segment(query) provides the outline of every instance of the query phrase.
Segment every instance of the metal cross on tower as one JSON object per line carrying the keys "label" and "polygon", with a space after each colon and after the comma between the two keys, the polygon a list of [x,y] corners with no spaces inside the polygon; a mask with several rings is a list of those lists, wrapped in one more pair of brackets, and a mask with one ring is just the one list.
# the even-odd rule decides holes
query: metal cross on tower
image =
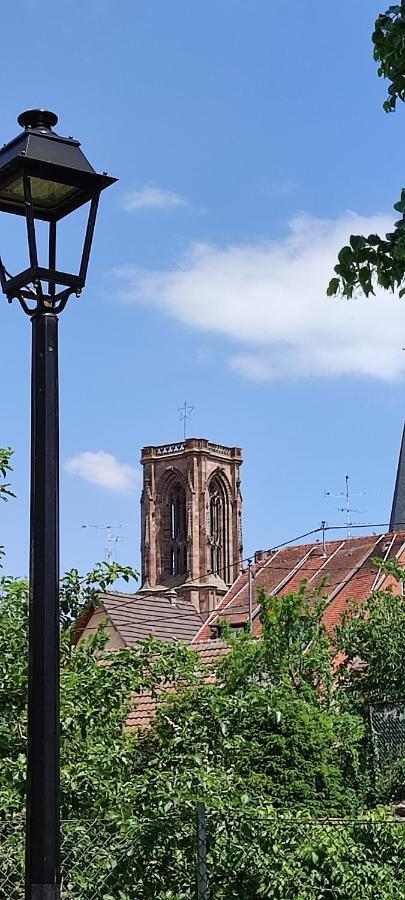
{"label": "metal cross on tower", "polygon": [[184,421],[184,440],[186,440],[187,434],[187,421],[191,419],[192,412],[194,411],[194,407],[188,405],[187,401],[185,401],[184,405],[178,409],[180,416],[180,421]]}

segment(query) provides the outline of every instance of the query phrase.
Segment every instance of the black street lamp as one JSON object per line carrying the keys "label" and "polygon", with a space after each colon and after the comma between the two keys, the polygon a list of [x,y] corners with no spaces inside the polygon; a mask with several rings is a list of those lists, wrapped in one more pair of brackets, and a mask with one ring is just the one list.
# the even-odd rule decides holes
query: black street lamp
{"label": "black street lamp", "polygon": [[[17,121],[25,130],[0,150],[0,211],[26,217],[29,266],[11,277],[0,258],[0,284],[10,303],[15,298],[32,320],[31,440],[30,584],[26,854],[26,900],[60,900],[59,850],[60,843],[59,752],[59,426],[58,403],[58,313],[63,310],[71,294],[79,296],[85,284],[100,192],[117,180],[94,170],[82,152],[78,141],[58,136],[52,129],[59,120],[54,113],[43,110],[31,110],[21,114]],[[60,271],[57,267],[56,234],[58,221],[89,202],[89,213],[78,275]],[[49,223],[48,259],[45,265],[40,264],[36,233],[36,219]]]}

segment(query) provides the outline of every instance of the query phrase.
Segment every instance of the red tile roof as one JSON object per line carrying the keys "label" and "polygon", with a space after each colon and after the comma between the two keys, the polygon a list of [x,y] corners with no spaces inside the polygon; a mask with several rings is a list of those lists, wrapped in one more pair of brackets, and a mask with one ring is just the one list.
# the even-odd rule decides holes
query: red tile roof
{"label": "red tile roof", "polygon": [[211,639],[205,641],[201,641],[197,644],[193,645],[191,649],[199,654],[201,665],[209,667],[211,672],[213,671],[222,658],[229,653],[229,646],[224,641]]}
{"label": "red tile roof", "polygon": [[[309,589],[319,587],[324,581],[328,602],[324,615],[325,624],[331,631],[351,602],[362,601],[373,589],[385,587],[394,581],[390,576],[381,575],[372,563],[372,558],[399,559],[405,556],[405,530],[403,532],[348,538],[327,542],[324,555],[322,544],[318,541],[310,544],[285,547],[277,551],[262,552],[253,567],[254,577],[254,633],[260,633],[259,608],[256,597],[258,588],[264,588],[268,594],[281,595],[299,588],[303,580],[307,581]],[[191,640],[191,647],[199,653],[202,666],[201,680],[215,680],[215,665],[230,650],[223,641],[213,638],[215,627],[224,618],[232,625],[244,624],[248,616],[248,571],[244,570],[230,588],[217,608],[200,627]],[[162,686],[154,698],[149,691],[134,697],[134,706],[126,722],[126,729],[149,727],[158,709],[167,699],[168,694],[176,690],[175,685]],[[126,634],[129,639],[127,612],[118,614],[112,607],[112,617],[118,621],[121,635]],[[120,622],[121,614],[126,621]]]}
{"label": "red tile roof", "polygon": [[169,692],[173,694],[174,688],[167,687],[166,689],[161,689],[156,696],[152,696],[152,693],[148,691],[138,695],[134,698],[134,704],[133,708],[128,715],[125,725],[125,731],[129,731],[135,728],[140,729],[149,728],[156,714],[157,709],[164,703],[167,698]]}
{"label": "red tile roof", "polygon": [[[324,614],[325,625],[331,630],[352,601],[362,601],[372,589],[386,585],[390,579],[380,575],[370,560],[375,557],[388,559],[401,558],[405,553],[405,531],[395,533],[347,538],[327,542],[324,555],[322,545],[319,541],[309,544],[291,546],[275,551],[262,552],[253,567],[254,578],[253,587],[253,630],[256,634],[261,630],[258,615],[257,590],[263,587],[268,594],[281,595],[298,589],[303,580],[307,580],[309,589],[319,587],[325,579],[328,604]],[[248,571],[244,570],[223,598],[216,610],[211,614],[193,639],[192,644],[212,638],[215,632],[215,626],[225,619],[232,625],[241,625],[248,619]]]}
{"label": "red tile roof", "polygon": [[[154,697],[149,690],[133,697],[133,708],[128,715],[125,725],[125,730],[149,728],[155,716],[157,709],[167,701],[168,695],[176,692],[176,687],[172,685],[168,685],[160,687]],[[223,641],[217,640],[200,641],[192,648],[199,654],[201,665],[200,680],[207,683],[215,681],[215,667],[222,658],[229,652],[229,648]]]}

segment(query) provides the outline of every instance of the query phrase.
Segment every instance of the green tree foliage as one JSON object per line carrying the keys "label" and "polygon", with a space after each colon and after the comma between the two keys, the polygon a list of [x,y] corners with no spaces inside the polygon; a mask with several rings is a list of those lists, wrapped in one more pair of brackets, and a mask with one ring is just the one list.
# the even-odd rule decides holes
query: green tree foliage
{"label": "green tree foliage", "polygon": [[[161,645],[153,640],[144,642],[136,652],[128,651],[112,654],[105,651],[107,637],[103,627],[72,651],[71,642],[72,612],[78,609],[76,584],[78,575],[73,575],[72,605],[69,609],[68,574],[63,581],[64,609],[62,614],[61,646],[62,793],[65,816],[88,816],[107,812],[113,804],[124,804],[125,796],[120,789],[129,779],[128,761],[133,755],[123,729],[133,690],[155,689],[159,684],[192,674],[194,658],[182,644]],[[27,685],[27,629],[28,587],[26,582],[3,577],[0,583],[0,817],[7,818],[23,809],[25,789],[26,707]],[[79,582],[82,605],[93,599],[95,584],[105,590],[120,576],[129,577],[131,569],[116,565],[103,564]]]}
{"label": "green tree foliage", "polygon": [[263,639],[257,642],[247,634],[233,642],[232,653],[221,663],[216,684],[198,684],[173,697],[159,714],[153,736],[136,741],[137,773],[153,770],[164,785],[175,770],[178,787],[182,786],[183,796],[199,797],[211,804],[225,802],[235,808],[245,806],[254,811],[258,805],[294,811],[300,808],[322,815],[341,815],[353,813],[358,805],[357,748],[364,732],[361,721],[349,713],[342,712],[331,698],[328,688],[332,679],[333,648],[320,621],[322,604],[313,606],[304,589],[282,598],[261,596]]}
{"label": "green tree foliage", "polygon": [[[405,596],[394,592],[391,587],[385,590],[373,592],[362,602],[349,609],[337,631],[337,647],[346,656],[342,679],[346,693],[355,699],[356,703],[367,708],[371,703],[403,701],[405,696],[405,673],[403,649],[403,637],[405,633]],[[380,570],[400,583],[405,582],[405,570],[395,562],[376,562]]]}
{"label": "green tree foliage", "polygon": [[388,112],[395,110],[397,98],[405,101],[405,3],[404,0],[399,4],[392,5],[377,18],[372,38],[374,45],[374,58],[379,64],[378,75],[387,79],[390,83],[388,90],[388,96],[384,104],[384,109]]}
{"label": "green tree foliage", "polygon": [[[202,683],[198,676],[198,656],[181,643],[162,645],[153,640],[144,642],[136,649],[112,653],[105,650],[106,636],[103,628],[71,652],[71,616],[94,599],[94,590],[106,590],[117,575],[130,576],[130,570],[104,564],[82,579],[75,570],[63,579],[61,694],[62,726],[62,785],[65,816],[89,816],[99,810],[106,814],[113,804],[128,811],[137,801],[138,791],[155,796],[157,781],[166,802],[175,783],[176,800],[215,799],[220,804],[223,796],[234,806],[264,802],[272,808],[294,806],[337,815],[356,810],[356,746],[362,735],[361,724],[353,717],[338,710],[327,687],[331,680],[333,650],[320,621],[322,606],[313,607],[302,590],[281,600],[262,596],[263,641],[255,641],[248,635],[234,643],[233,651],[223,663],[216,683]],[[4,577],[0,582],[0,661],[3,665],[0,710],[0,776],[1,808],[6,816],[19,809],[24,795],[27,610],[27,584]],[[134,692],[166,690],[177,685],[176,695],[169,693],[152,734],[128,737],[122,730]]]}
{"label": "green tree foliage", "polygon": [[[336,276],[330,282],[327,293],[330,297],[339,294],[350,299],[359,291],[367,296],[374,295],[376,286],[392,291],[398,290],[401,298],[405,293],[404,281],[405,275],[405,190],[402,190],[400,199],[393,207],[401,215],[392,232],[386,234],[383,238],[376,234],[366,236],[352,235],[348,246],[343,247],[338,256],[338,262],[335,268]],[[383,108],[388,112],[394,111],[398,100],[405,101],[405,0],[399,4],[393,5],[377,18],[373,35],[374,57],[379,64],[378,75],[389,80],[388,95]]]}
{"label": "green tree foliage", "polygon": [[[405,632],[405,597],[391,587],[385,590],[375,591],[361,603],[349,610],[336,632],[337,647],[344,656],[344,663],[340,670],[338,695],[345,708],[360,716],[365,724],[364,739],[362,748],[363,768],[370,770],[375,766],[373,747],[370,730],[367,726],[370,708],[374,706],[381,708],[388,704],[403,708],[405,695],[405,671],[403,659],[403,636]],[[376,769],[375,797],[382,802],[398,801],[405,799],[405,757],[394,757],[394,761]],[[405,582],[405,570],[395,562],[376,561],[380,570],[401,584]]]}
{"label": "green tree foliage", "polygon": [[[261,596],[262,641],[246,633],[231,641],[231,653],[220,663],[215,683],[201,668],[200,658],[182,643],[162,644],[151,639],[132,649],[109,653],[103,626],[71,652],[72,617],[120,574],[130,576],[130,570],[102,565],[83,580],[74,569],[63,581],[61,687],[63,848],[66,855],[68,894],[78,900],[92,900],[96,883],[102,900],[195,900],[195,803],[202,800],[208,807],[209,868],[215,898],[253,900],[258,897],[311,900],[324,896],[357,900],[376,897],[383,883],[387,900],[399,897],[398,882],[405,837],[379,821],[387,812],[368,812],[359,821],[334,827],[321,822],[326,815],[356,817],[365,804],[363,743],[366,725],[359,709],[347,701],[352,687],[341,686],[340,696],[332,689],[334,648],[322,624],[323,600],[302,590],[282,598]],[[0,872],[8,870],[9,884],[17,884],[23,832],[20,823],[25,799],[27,584],[5,577],[0,580],[0,841],[2,845]],[[152,730],[128,733],[122,727],[138,693],[146,691],[165,699]],[[349,652],[357,652],[355,638]]]}
{"label": "green tree foliage", "polygon": [[4,481],[8,474],[12,469],[11,464],[12,450],[9,448],[0,448],[0,475],[3,480],[0,484],[0,499],[7,501],[11,497],[15,497],[8,483]]}
{"label": "green tree foliage", "polygon": [[[12,451],[10,448],[0,448],[0,500],[6,501],[11,497],[15,496],[12,491],[9,483],[4,480],[8,477],[8,473],[12,471],[11,463]],[[1,560],[4,555],[4,547],[0,545],[0,566],[1,564]]]}
{"label": "green tree foliage", "polygon": [[84,577],[80,575],[77,569],[73,568],[66,573],[61,580],[60,587],[60,606],[61,626],[62,630],[75,625],[79,619],[81,614],[90,604],[96,609],[100,604],[100,593],[106,592],[111,585],[120,578],[128,584],[131,578],[137,580],[139,574],[130,567],[126,567],[114,562],[108,563],[103,562],[97,564],[93,570]]}

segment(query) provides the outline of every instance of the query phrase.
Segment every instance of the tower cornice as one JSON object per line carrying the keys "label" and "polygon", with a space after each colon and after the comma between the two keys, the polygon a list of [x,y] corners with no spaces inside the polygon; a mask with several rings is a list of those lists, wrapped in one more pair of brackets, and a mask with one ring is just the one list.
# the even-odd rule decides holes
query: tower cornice
{"label": "tower cornice", "polygon": [[189,438],[184,441],[162,444],[164,445],[148,446],[141,449],[141,463],[145,464],[146,462],[169,457],[171,458],[182,457],[186,454],[194,455],[199,454],[203,455],[216,459],[225,459],[242,463],[242,450],[238,447],[230,447],[216,443],[200,438]]}

